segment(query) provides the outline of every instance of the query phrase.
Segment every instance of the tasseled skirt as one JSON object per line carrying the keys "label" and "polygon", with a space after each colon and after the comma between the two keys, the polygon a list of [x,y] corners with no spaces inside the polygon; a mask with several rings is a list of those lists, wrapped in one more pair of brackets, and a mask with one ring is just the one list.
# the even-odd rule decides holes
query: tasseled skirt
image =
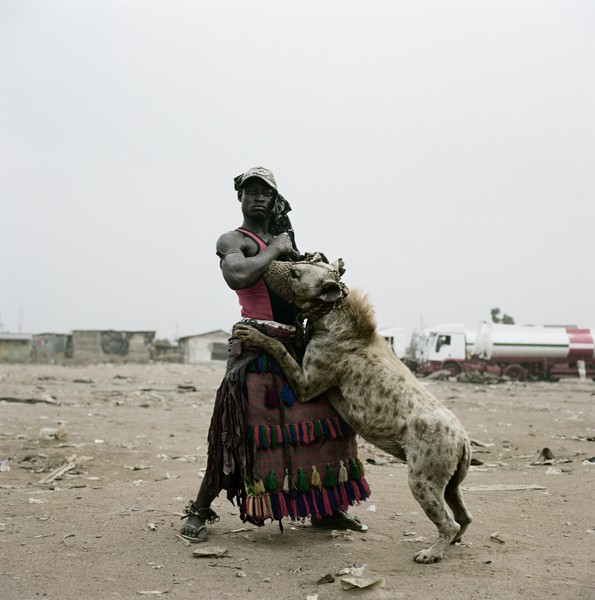
{"label": "tasseled skirt", "polygon": [[[358,456],[355,432],[336,412],[324,394],[306,403],[299,403],[276,362],[266,354],[249,351],[237,351],[237,340],[231,345],[225,378],[218,390],[208,438],[209,447],[206,480],[213,494],[226,487],[229,500],[237,500],[242,520],[261,525],[268,519],[281,521],[284,517],[298,519],[310,516],[321,518],[365,500],[371,494]],[[293,335],[286,330],[267,325],[258,328],[291,347]]]}

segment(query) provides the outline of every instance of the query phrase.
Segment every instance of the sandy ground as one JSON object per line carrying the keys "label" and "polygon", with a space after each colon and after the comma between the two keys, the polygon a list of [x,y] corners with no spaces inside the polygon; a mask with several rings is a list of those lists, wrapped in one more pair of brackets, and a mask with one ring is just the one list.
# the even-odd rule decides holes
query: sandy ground
{"label": "sandy ground", "polygon": [[[452,547],[441,564],[419,565],[412,560],[414,552],[429,545],[437,534],[408,491],[406,468],[362,440],[361,449],[373,497],[352,511],[371,527],[368,533],[334,537],[307,524],[286,522],[283,534],[275,523],[259,529],[240,522],[237,509],[222,496],[213,504],[222,519],[210,529],[209,545],[228,549],[223,558],[194,558],[195,548],[177,536],[181,512],[188,499],[194,497],[206,463],[205,441],[215,392],[223,373],[222,364],[197,365],[106,365],[78,367],[28,365],[0,366],[0,398],[46,400],[50,402],[0,402],[0,596],[7,600],[45,597],[62,600],[161,597],[195,600],[228,597],[238,599],[331,600],[358,597],[369,599],[595,598],[595,466],[587,460],[595,455],[595,382],[577,382],[480,385],[445,382],[430,383],[431,390],[459,416],[471,437],[485,445],[475,447],[474,458],[484,463],[473,467],[464,483],[466,501],[475,519],[462,543]],[[364,577],[384,580],[384,587],[344,591],[339,572],[354,565],[365,565]],[[552,464],[530,464],[546,446],[553,454]],[[51,481],[55,469],[65,465],[65,472]],[[330,583],[316,583],[327,574]]]}

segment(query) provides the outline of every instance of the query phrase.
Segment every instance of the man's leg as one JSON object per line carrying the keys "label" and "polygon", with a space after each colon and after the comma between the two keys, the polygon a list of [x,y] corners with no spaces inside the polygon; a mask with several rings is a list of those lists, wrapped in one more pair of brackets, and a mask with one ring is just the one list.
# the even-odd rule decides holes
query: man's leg
{"label": "man's leg", "polygon": [[218,515],[209,507],[218,494],[209,491],[205,478],[201,484],[195,501],[190,503],[185,510],[187,514],[185,523],[180,530],[180,536],[192,543],[205,542],[208,538],[206,523],[212,523],[219,520]]}

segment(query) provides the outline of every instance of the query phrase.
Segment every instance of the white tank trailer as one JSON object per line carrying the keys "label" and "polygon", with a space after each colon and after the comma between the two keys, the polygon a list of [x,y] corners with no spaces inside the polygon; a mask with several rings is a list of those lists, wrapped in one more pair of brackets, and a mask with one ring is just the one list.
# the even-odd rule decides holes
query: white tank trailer
{"label": "white tank trailer", "polygon": [[506,325],[482,322],[473,334],[459,328],[453,328],[449,331],[443,326],[428,329],[424,341],[423,359],[419,369],[422,375],[441,370],[449,370],[453,376],[465,371],[482,371],[507,376],[514,380],[522,380],[530,378],[547,379],[556,381],[563,377],[595,378],[595,330],[569,327],[529,326]]}

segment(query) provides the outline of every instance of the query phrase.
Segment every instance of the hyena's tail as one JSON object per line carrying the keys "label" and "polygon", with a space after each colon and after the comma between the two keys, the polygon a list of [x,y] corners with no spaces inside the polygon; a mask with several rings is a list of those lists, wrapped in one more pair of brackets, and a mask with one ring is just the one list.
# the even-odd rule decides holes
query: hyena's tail
{"label": "hyena's tail", "polygon": [[445,500],[452,511],[454,519],[460,525],[460,530],[451,543],[460,542],[463,534],[471,522],[472,518],[465,505],[461,492],[460,485],[466,476],[471,462],[471,448],[469,440],[465,439],[455,473],[453,475],[446,486],[445,491]]}

